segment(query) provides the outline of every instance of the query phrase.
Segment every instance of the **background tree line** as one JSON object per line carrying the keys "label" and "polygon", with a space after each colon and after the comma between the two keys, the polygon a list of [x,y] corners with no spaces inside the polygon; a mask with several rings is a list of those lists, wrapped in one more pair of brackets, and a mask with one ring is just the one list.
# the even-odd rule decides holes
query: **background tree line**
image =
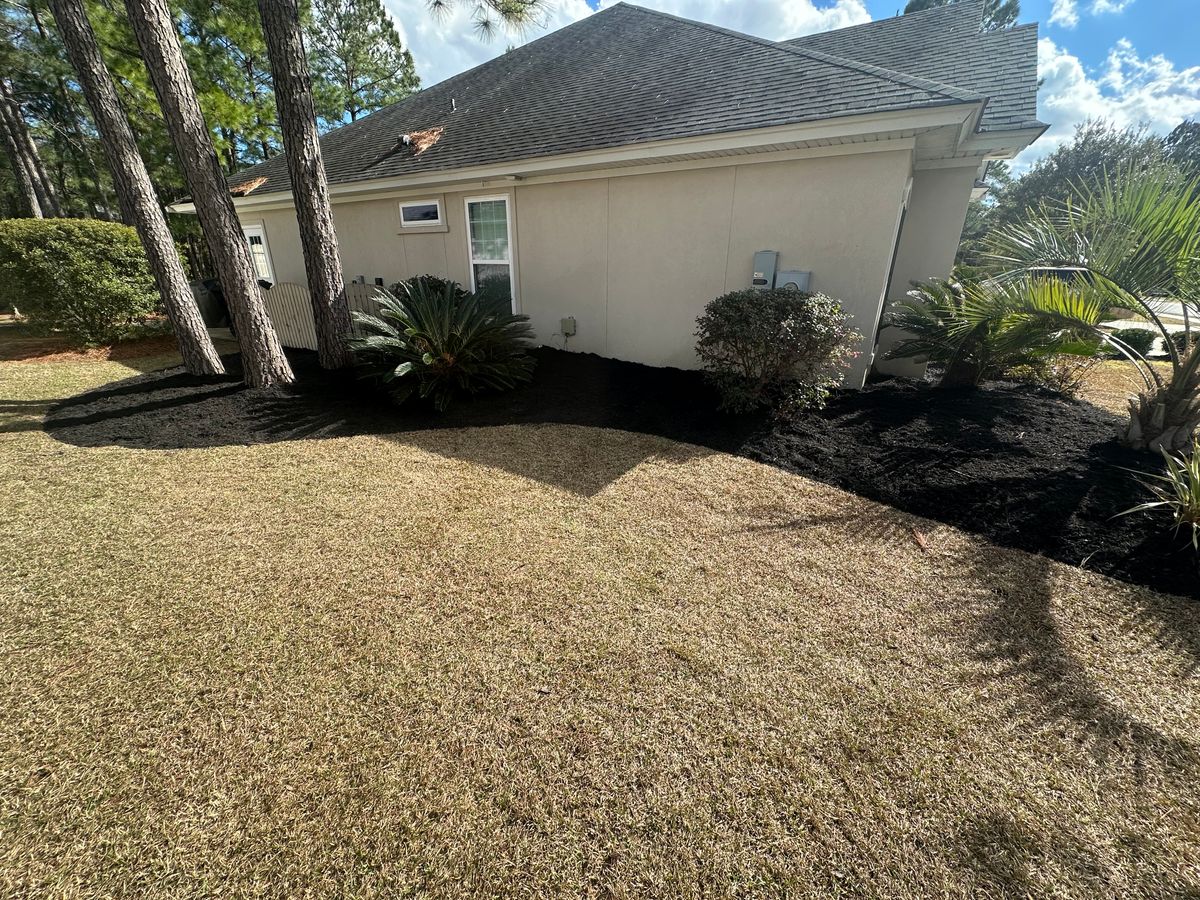
{"label": "background tree line", "polygon": [[[0,218],[30,215],[21,169],[34,168],[33,189],[41,215],[123,219],[96,127],[67,54],[47,0],[0,0],[0,112],[4,112],[4,152],[0,154]],[[230,174],[281,152],[281,131],[265,39],[255,0],[171,0],[170,8],[179,32],[184,55],[223,170]],[[318,126],[323,132],[396,101],[420,89],[412,58],[379,0],[307,0],[299,6],[313,83],[312,89]],[[187,193],[164,120],[123,4],[109,0],[86,0],[85,9],[127,115],[134,124],[137,143],[158,196],[166,203]],[[195,237],[195,218],[172,216],[172,228],[180,239]]]}
{"label": "background tree line", "polygon": [[[53,240],[69,245],[82,236],[64,204],[85,193],[86,178],[69,186],[64,165],[47,167],[32,133],[39,124],[51,127],[51,140],[61,136],[51,118],[39,120],[25,109],[23,93],[42,91],[73,113],[78,136],[98,144],[105,158],[121,223],[99,221],[115,218],[113,205],[104,198],[105,182],[85,139],[74,145],[79,159],[88,159],[94,169],[89,226],[108,226],[112,235],[91,228],[91,236],[114,244],[136,232],[165,317],[176,337],[185,368],[192,375],[216,375],[225,371],[193,295],[161,202],[167,191],[151,173],[177,170],[195,209],[195,223],[218,281],[239,349],[241,375],[250,387],[269,388],[291,383],[295,376],[270,318],[227,182],[228,174],[272,155],[281,145],[290,176],[322,368],[341,369],[353,361],[347,345],[350,319],[326,175],[319,142],[320,127],[354,119],[417,88],[412,62],[378,0],[238,0],[208,5],[196,0],[123,0],[124,15],[107,0],[45,0],[56,28],[48,29],[40,0],[21,0],[25,5],[4,6],[7,32],[0,53],[0,129],[18,208],[35,228],[4,229],[13,240],[5,255],[7,269],[31,275],[38,267],[27,265]],[[523,26],[542,10],[542,0],[467,0],[476,29],[486,36],[496,25]],[[62,278],[29,279],[19,292],[45,311],[48,301],[69,314],[97,306],[86,283],[66,296],[56,289]],[[148,155],[137,136],[161,123],[166,142],[160,158]],[[103,318],[110,324],[131,316],[133,309],[110,309]],[[432,11],[445,10],[454,0],[429,0]],[[49,59],[57,50],[70,68]],[[34,76],[19,69],[23,63],[34,67]]]}
{"label": "background tree line", "polygon": [[1077,126],[1074,137],[1018,176],[1013,176],[1009,163],[997,162],[990,164],[985,181],[989,191],[985,197],[970,204],[959,253],[959,263],[974,264],[978,262],[991,232],[1020,224],[1028,218],[1030,211],[1061,208],[1068,200],[1082,196],[1101,187],[1105,180],[1120,173],[1164,170],[1183,182],[1200,176],[1200,122],[1184,121],[1165,136],[1152,133],[1144,126],[1122,128],[1103,120],[1090,120]]}

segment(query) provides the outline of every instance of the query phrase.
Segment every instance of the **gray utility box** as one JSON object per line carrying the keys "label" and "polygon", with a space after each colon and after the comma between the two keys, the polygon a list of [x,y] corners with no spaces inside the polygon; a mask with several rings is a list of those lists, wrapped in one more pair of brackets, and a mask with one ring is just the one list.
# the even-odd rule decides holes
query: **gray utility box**
{"label": "gray utility box", "polygon": [[774,288],[779,255],[778,251],[768,250],[761,250],[754,254],[751,286],[756,289],[767,290]]}
{"label": "gray utility box", "polygon": [[778,273],[776,280],[776,287],[780,289],[788,289],[806,293],[810,291],[811,271],[783,270]]}

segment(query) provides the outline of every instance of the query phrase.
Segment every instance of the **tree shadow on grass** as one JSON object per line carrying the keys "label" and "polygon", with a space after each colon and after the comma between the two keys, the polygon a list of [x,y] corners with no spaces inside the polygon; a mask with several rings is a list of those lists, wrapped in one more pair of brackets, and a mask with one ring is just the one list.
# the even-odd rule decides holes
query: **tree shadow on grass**
{"label": "tree shadow on grass", "polygon": [[1059,828],[1051,845],[1041,841],[1037,835],[1005,810],[994,809],[977,816],[964,825],[953,837],[952,845],[957,848],[959,865],[970,872],[980,887],[988,890],[990,895],[1021,897],[1037,896],[1048,887],[1045,874],[1040,879],[1036,873],[1049,870],[1060,874],[1071,873],[1071,883],[1077,886],[1090,885],[1100,897],[1108,887],[1104,869],[1094,850],[1076,836]]}
{"label": "tree shadow on grass", "polygon": [[[1037,735],[1049,726],[1047,738],[1079,747],[1105,778],[1128,785],[1125,802],[1138,803],[1138,786],[1163,781],[1191,785],[1200,771],[1200,749],[1189,734],[1172,733],[1141,717],[1137,702],[1113,698],[1098,684],[1095,666],[1104,666],[1103,653],[1091,660],[1078,590],[1060,582],[1064,571],[1045,558],[954,538],[955,547],[948,547],[919,519],[848,496],[843,508],[808,511],[781,503],[746,510],[742,533],[795,533],[797,542],[819,540],[828,543],[843,534],[850,554],[865,540],[884,542],[881,553],[905,553],[900,544],[918,544],[916,532],[927,537],[928,583],[945,586],[928,600],[948,613],[921,627],[932,629],[965,674],[970,694],[989,706],[979,727],[988,727],[988,715],[1014,721]],[[1039,896],[1054,887],[1056,878],[1101,896],[1111,895],[1114,876],[1131,879],[1150,896],[1168,887],[1179,896],[1200,897],[1200,886],[1187,880],[1168,854],[1137,853],[1137,843],[1150,841],[1137,823],[1160,817],[1147,794],[1145,814],[1124,822],[1117,806],[1105,826],[1119,835],[1118,843],[1101,853],[1086,830],[1076,827],[1069,811],[1037,828],[1002,808],[987,809],[969,820],[946,841],[950,863],[967,871],[987,896]],[[1200,609],[1187,600],[1114,584],[1099,610],[1089,609],[1087,616],[1115,615],[1117,640],[1146,619],[1175,622],[1181,633],[1193,635],[1200,629]],[[1197,662],[1196,647],[1170,630],[1144,628],[1129,637],[1137,645],[1118,648],[1128,658],[1140,653],[1143,642],[1157,645],[1147,666],[1168,667],[1181,692],[1188,690]],[[894,636],[880,632],[879,642],[890,650]],[[974,681],[987,683],[987,692],[975,691]],[[1139,854],[1136,866],[1121,854]],[[1047,755],[1046,766],[1059,765],[1054,755]],[[823,530],[819,537],[807,536],[814,528]]]}
{"label": "tree shadow on grass", "polygon": [[583,497],[592,497],[619,480],[624,475],[651,459],[680,464],[707,455],[712,451],[693,445],[648,440],[644,437],[612,430],[588,431],[575,436],[563,434],[563,429],[575,429],[581,426],[535,425],[515,427],[498,426],[477,430],[442,430],[414,431],[384,437],[423,451],[528,478]]}
{"label": "tree shadow on grass", "polygon": [[0,434],[25,432],[42,430],[45,415],[59,400],[52,399],[44,400],[20,400],[0,399]]}
{"label": "tree shadow on grass", "polygon": [[[1060,819],[1053,823],[1053,836],[1047,839],[1045,827],[1039,833],[1007,810],[992,808],[976,816],[950,836],[956,865],[970,874],[977,887],[988,896],[1033,897],[1056,895],[1069,884],[1073,896],[1086,889],[1094,897],[1126,896],[1200,898],[1200,886],[1168,858],[1156,858],[1154,853],[1136,852],[1137,865],[1128,865],[1121,856],[1106,860],[1086,836]],[[1138,840],[1127,832],[1116,853],[1130,853]],[[1113,830],[1126,831],[1125,826],[1115,821]]]}
{"label": "tree shadow on grass", "polygon": [[[1084,663],[1071,651],[1056,619],[1049,562],[1044,557],[1004,553],[981,544],[974,558],[965,561],[964,577],[983,579],[991,594],[974,627],[974,651],[993,676],[1009,686],[1013,713],[1041,721],[1070,723],[1099,765],[1126,768],[1139,782],[1153,772],[1193,780],[1200,769],[1200,749],[1188,739],[1163,732],[1111,700],[1095,687]],[[1121,590],[1113,593],[1132,618],[1147,604],[1158,604],[1160,616],[1169,608],[1180,627],[1194,633],[1200,624],[1195,606],[1180,598],[1152,597],[1146,592]],[[1180,679],[1188,679],[1196,664],[1193,647],[1171,636],[1157,642],[1160,649],[1178,663]],[[1060,614],[1070,616],[1069,605]]]}
{"label": "tree shadow on grass", "polygon": [[[965,631],[968,652],[982,664],[981,678],[999,684],[1010,699],[1009,714],[1031,721],[1068,724],[1100,765],[1126,768],[1139,780],[1152,771],[1192,779],[1200,769],[1200,749],[1189,739],[1164,733],[1100,693],[1089,674],[1086,664],[1075,656],[1060,628],[1058,617],[1073,614],[1070,605],[1055,610],[1053,563],[1045,557],[1005,550],[979,541],[966,552],[949,554],[933,545],[923,549],[944,574],[947,595],[971,614]],[[850,534],[921,544],[922,522],[916,518],[849,497],[845,509],[799,517],[776,505],[747,512],[750,523],[742,531],[804,531],[816,527],[829,527]],[[1191,680],[1200,658],[1193,636],[1200,632],[1200,610],[1190,600],[1119,587],[1113,589],[1114,602],[1129,620],[1169,623],[1173,626],[1144,630],[1139,638],[1150,638],[1176,665],[1177,678]],[[961,644],[965,633],[956,624],[950,639]]]}
{"label": "tree shadow on grass", "polygon": [[605,449],[572,466],[546,457],[547,450],[531,446],[515,452],[512,441],[493,438],[450,440],[430,435],[455,429],[519,425],[575,425],[650,434],[721,450],[736,450],[762,423],[760,416],[732,417],[715,411],[716,398],[698,373],[661,369],[542,348],[533,352],[538,362],[533,382],[507,393],[462,399],[442,415],[414,403],[398,409],[383,392],[351,374],[320,371],[313,353],[289,352],[298,382],[287,389],[251,390],[239,382],[238,357],[225,357],[229,375],[217,378],[193,378],[177,368],[121,381],[55,404],[46,417],[45,430],[58,440],[78,446],[120,446],[141,449],[200,448],[369,435],[383,436],[540,480],[589,496],[648,457],[645,442],[597,438]]}

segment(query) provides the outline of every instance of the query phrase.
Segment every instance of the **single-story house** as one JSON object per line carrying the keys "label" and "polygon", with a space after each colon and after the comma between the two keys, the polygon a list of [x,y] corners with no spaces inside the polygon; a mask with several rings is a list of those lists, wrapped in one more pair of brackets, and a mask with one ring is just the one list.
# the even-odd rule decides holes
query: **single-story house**
{"label": "single-story house", "polygon": [[[659,366],[694,367],[695,320],[709,299],[785,273],[842,300],[867,342],[849,382],[861,384],[871,364],[884,301],[902,297],[911,280],[949,274],[970,197],[988,160],[1010,159],[1044,132],[1036,118],[1037,25],[983,31],[983,0],[963,0],[947,6],[779,43],[623,3],[590,16],[325,135],[321,140],[346,278],[387,283],[430,272],[477,288],[485,279],[510,291],[513,309],[530,317],[540,343]],[[285,159],[279,156],[231,178],[236,207],[262,278],[304,284],[305,272]]]}

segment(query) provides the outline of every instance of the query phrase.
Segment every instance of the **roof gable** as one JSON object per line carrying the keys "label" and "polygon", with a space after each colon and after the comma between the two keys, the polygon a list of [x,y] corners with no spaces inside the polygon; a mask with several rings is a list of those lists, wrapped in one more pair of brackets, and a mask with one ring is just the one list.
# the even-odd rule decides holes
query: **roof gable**
{"label": "roof gable", "polygon": [[[982,101],[975,93],[909,73],[890,71],[866,61],[835,58],[820,48],[786,45],[620,3],[498,57],[322,137],[321,146],[329,179],[334,184],[461,168],[644,143],[800,123],[843,116]],[[286,161],[280,156],[238,174],[237,181],[266,176],[257,194],[289,190]],[[402,134],[443,127],[439,140],[419,155],[395,147]]]}
{"label": "roof gable", "polygon": [[1031,24],[990,31],[982,30],[984,0],[962,0],[956,3],[837,30],[808,35],[784,42],[789,46],[813,49],[847,58],[867,61],[888,68],[946,83],[990,98],[979,127],[985,131],[1038,126],[1036,115],[1037,87],[1037,25]]}

